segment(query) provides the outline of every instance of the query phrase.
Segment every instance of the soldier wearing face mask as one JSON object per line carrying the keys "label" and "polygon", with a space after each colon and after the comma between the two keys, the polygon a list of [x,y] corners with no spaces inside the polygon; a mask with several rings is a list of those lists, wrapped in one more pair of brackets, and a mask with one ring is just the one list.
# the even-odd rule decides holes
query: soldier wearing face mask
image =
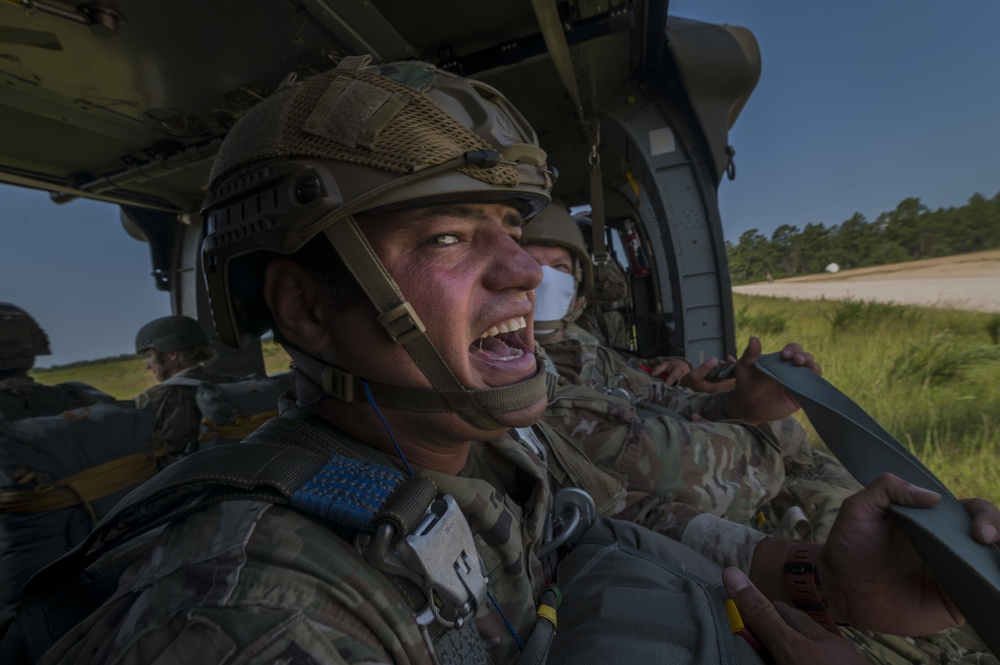
{"label": "soldier wearing face mask", "polygon": [[[536,292],[536,340],[545,349],[549,371],[559,378],[543,420],[578,441],[598,465],[629,477],[630,487],[680,501],[739,523],[753,523],[784,537],[802,538],[827,532],[842,498],[859,487],[838,462],[812,452],[802,428],[792,417],[758,426],[734,420],[721,406],[727,393],[707,394],[669,385],[632,365],[577,324],[593,284],[592,265],[581,230],[564,205],[553,202],[525,230],[521,245],[540,265],[544,276]],[[834,500],[823,502],[807,516],[783,487],[788,468],[802,474],[823,473],[832,479]]]}

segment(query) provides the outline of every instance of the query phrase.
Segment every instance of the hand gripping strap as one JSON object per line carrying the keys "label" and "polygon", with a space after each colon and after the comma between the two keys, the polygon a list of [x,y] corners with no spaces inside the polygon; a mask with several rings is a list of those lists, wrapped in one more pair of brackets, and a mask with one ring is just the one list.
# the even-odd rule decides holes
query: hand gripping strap
{"label": "hand gripping strap", "polygon": [[932,572],[939,585],[946,591],[981,638],[994,653],[1000,654],[1000,633],[996,629],[996,617],[1000,615],[1000,546],[977,543],[971,536],[971,519],[965,508],[954,496],[923,464],[848,397],[809,369],[782,360],[779,352],[761,356],[756,363],[758,368],[793,393],[821,438],[856,479],[867,486],[882,472],[890,472],[914,484],[940,493],[943,499],[932,508],[914,508],[892,505],[890,509],[896,515],[915,548]]}

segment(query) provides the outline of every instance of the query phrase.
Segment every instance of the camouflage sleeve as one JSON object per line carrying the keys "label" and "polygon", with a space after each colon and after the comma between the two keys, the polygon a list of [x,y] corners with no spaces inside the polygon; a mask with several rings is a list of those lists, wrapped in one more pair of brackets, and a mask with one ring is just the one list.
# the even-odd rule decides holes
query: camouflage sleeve
{"label": "camouflage sleeve", "polygon": [[732,522],[722,518],[702,512],[693,507],[639,492],[630,492],[627,497],[623,509],[613,517],[628,520],[677,540],[723,567],[734,566],[749,574],[755,548],[767,535],[749,526]]}
{"label": "camouflage sleeve", "polygon": [[750,522],[761,505],[775,497],[785,479],[782,454],[774,438],[767,430],[740,423],[693,422],[673,416],[636,409],[626,400],[575,387],[560,387],[543,416],[544,422],[567,435],[596,466],[624,477],[629,491],[638,491],[687,505],[735,522]]}
{"label": "camouflage sleeve", "polygon": [[157,385],[147,390],[136,398],[136,408],[154,408],[156,413],[155,432],[161,436],[167,443],[170,458],[175,458],[180,455],[196,451],[199,445],[197,439],[200,430],[201,416],[195,398],[196,388],[185,386],[171,386]]}
{"label": "camouflage sleeve", "polygon": [[725,392],[708,394],[695,392],[680,386],[668,386],[661,380],[650,375],[609,350],[601,349],[596,355],[593,376],[604,376],[609,389],[622,388],[629,392],[634,402],[664,407],[685,417],[689,417],[696,413],[709,420],[724,420],[729,417],[724,408],[729,394]]}
{"label": "camouflage sleeve", "polygon": [[608,469],[600,469],[588,460],[577,439],[567,438],[549,426],[547,438],[553,451],[548,468],[558,484],[584,488],[594,497],[598,512],[613,517],[630,521],[662,533],[694,549],[723,566],[735,565],[748,572],[755,547],[766,535],[752,528],[709,514],[699,507],[674,500],[670,497],[656,496],[643,491],[623,490],[622,485],[627,485],[630,479]]}

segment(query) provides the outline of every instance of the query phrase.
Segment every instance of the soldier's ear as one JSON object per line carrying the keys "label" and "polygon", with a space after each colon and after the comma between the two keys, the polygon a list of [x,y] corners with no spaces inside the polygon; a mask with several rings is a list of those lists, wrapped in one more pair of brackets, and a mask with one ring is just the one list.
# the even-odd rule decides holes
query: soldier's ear
{"label": "soldier's ear", "polygon": [[265,274],[263,294],[266,303],[283,338],[305,351],[316,354],[329,345],[329,332],[325,323],[322,299],[324,292],[315,276],[295,261],[285,258],[277,258],[269,263]]}

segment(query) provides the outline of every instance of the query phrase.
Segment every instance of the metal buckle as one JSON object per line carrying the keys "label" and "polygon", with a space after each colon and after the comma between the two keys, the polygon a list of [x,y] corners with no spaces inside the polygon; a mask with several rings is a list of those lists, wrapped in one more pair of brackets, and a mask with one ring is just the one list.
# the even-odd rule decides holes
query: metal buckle
{"label": "metal buckle", "polygon": [[424,325],[409,303],[405,301],[396,307],[382,314],[378,318],[379,323],[383,326],[395,343],[400,344],[406,344],[414,338],[424,333],[426,329]]}
{"label": "metal buckle", "polygon": [[325,394],[329,395],[346,402],[353,402],[353,374],[333,366],[328,365],[324,367],[322,375],[322,388]]}
{"label": "metal buckle", "polygon": [[549,531],[558,531],[557,535],[546,542],[539,550],[538,557],[542,558],[555,551],[560,547],[572,547],[589,527],[597,518],[596,506],[594,500],[586,491],[579,488],[565,487],[558,490],[554,497],[554,503]]}
{"label": "metal buckle", "polygon": [[515,428],[518,437],[525,445],[528,448],[539,457],[542,461],[546,461],[546,452],[532,426],[523,428]]}
{"label": "metal buckle", "polygon": [[488,581],[468,523],[452,496],[446,495],[432,503],[425,518],[398,548],[400,557],[410,569],[418,572],[427,588],[431,610],[438,622],[447,627],[460,626],[476,612],[486,595]]}

